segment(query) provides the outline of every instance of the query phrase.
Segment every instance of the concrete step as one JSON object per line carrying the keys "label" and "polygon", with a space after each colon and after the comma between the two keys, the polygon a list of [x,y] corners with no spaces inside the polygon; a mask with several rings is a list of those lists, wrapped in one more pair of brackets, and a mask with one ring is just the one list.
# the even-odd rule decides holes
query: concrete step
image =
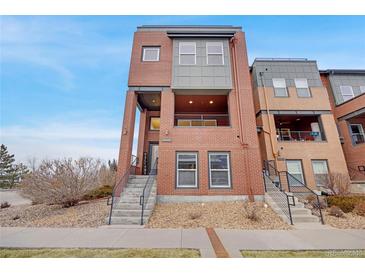
{"label": "concrete step", "polygon": [[[112,216],[111,220],[111,224],[115,224],[132,225],[140,225],[141,221],[141,218],[139,217],[116,217]],[[148,220],[148,217],[144,217],[143,220],[144,220],[144,224],[146,224]]]}
{"label": "concrete step", "polygon": [[[113,216],[118,217],[136,217],[141,216],[141,206],[138,210],[132,209],[122,209],[124,210],[117,209],[113,210]],[[145,209],[144,211],[144,215],[149,217],[152,211],[150,210]]]}
{"label": "concrete step", "polygon": [[302,215],[300,216],[292,215],[292,217],[294,224],[299,223],[311,223],[309,222],[317,223],[319,222],[319,218],[317,216],[311,215]]}

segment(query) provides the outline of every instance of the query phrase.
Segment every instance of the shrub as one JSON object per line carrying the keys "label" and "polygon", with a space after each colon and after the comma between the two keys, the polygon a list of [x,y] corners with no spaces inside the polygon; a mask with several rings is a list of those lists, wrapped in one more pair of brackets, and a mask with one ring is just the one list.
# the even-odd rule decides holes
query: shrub
{"label": "shrub", "polygon": [[327,198],[327,202],[329,207],[336,206],[338,206],[342,211],[346,213],[351,212],[354,210],[355,206],[361,202],[365,201],[365,196],[328,196]]}
{"label": "shrub", "polygon": [[89,158],[81,158],[78,160],[67,159],[59,160],[46,160],[42,161],[38,168],[25,177],[21,184],[21,189],[24,196],[31,199],[35,203],[61,204],[65,207],[75,206],[88,193],[99,186],[99,180],[100,161]]}
{"label": "shrub", "polygon": [[93,190],[87,194],[83,197],[86,200],[90,200],[102,198],[106,197],[111,196],[113,189],[113,187],[109,185],[104,185],[100,187]]}
{"label": "shrub", "polygon": [[325,185],[324,183],[325,188],[329,189],[334,195],[346,195],[350,193],[351,183],[351,182],[348,175],[341,173],[331,173],[329,176],[329,180],[326,180]]}
{"label": "shrub", "polygon": [[365,218],[365,201],[363,201],[359,203],[355,206],[354,211],[357,215],[362,216],[364,216]]}
{"label": "shrub", "polygon": [[9,204],[6,200],[5,202],[2,202],[1,205],[1,209],[10,207],[11,206],[10,203]]}
{"label": "shrub", "polygon": [[337,206],[333,206],[329,208],[329,215],[337,217],[342,217],[340,218],[344,217],[344,212]]}
{"label": "shrub", "polygon": [[202,214],[201,212],[193,212],[189,214],[189,218],[192,220],[194,220],[199,218],[203,215]]}
{"label": "shrub", "polygon": [[246,218],[247,218],[252,221],[256,221],[255,222],[259,221],[259,217],[257,213],[258,210],[256,205],[254,204],[251,206],[250,204],[246,203],[245,202],[244,206],[246,214]]}
{"label": "shrub", "polygon": [[99,181],[101,186],[114,186],[116,181],[116,170],[113,168],[109,168],[104,165],[102,165],[100,169],[99,176]]}

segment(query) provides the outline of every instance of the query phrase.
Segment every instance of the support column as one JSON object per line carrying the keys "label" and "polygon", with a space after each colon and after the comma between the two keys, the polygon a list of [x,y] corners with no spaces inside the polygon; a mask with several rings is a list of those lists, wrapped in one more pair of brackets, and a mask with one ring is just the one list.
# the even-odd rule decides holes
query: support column
{"label": "support column", "polygon": [[139,160],[137,167],[137,174],[141,175],[143,171],[143,158],[144,148],[146,133],[146,126],[147,114],[147,110],[145,109],[140,113],[139,132],[138,137],[138,141],[137,156]]}
{"label": "support column", "polygon": [[134,130],[136,109],[137,103],[137,94],[133,91],[128,91],[126,96],[124,114],[122,130],[121,135],[121,141],[120,145],[118,165],[117,178],[117,183],[120,179],[130,166],[131,162],[132,149],[133,145]]}

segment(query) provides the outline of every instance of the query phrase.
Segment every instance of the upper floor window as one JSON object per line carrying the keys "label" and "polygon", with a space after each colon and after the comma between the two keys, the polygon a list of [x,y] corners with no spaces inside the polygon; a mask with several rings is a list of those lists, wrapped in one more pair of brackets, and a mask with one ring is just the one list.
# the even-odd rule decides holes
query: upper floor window
{"label": "upper floor window", "polygon": [[344,102],[345,101],[352,99],[354,96],[354,95],[353,91],[352,86],[340,86],[340,91]]}
{"label": "upper floor window", "polygon": [[307,79],[303,78],[298,78],[294,79],[297,92],[297,96],[300,97],[311,97],[310,91],[308,85]]}
{"label": "upper floor window", "polygon": [[365,86],[360,86],[360,93],[365,93]]}
{"label": "upper floor window", "polygon": [[208,42],[206,43],[207,59],[207,64],[210,65],[224,65],[224,58],[223,43],[221,42]]}
{"label": "upper floor window", "polygon": [[286,86],[286,82],[284,78],[273,78],[272,81],[273,81],[274,93],[276,97],[288,97],[287,89]]}
{"label": "upper floor window", "polygon": [[150,62],[159,61],[160,53],[160,47],[155,47],[145,46],[147,47],[142,47],[143,51],[142,61]]}
{"label": "upper floor window", "polygon": [[180,42],[179,45],[179,64],[182,65],[195,65],[196,63],[196,43],[194,42]]}

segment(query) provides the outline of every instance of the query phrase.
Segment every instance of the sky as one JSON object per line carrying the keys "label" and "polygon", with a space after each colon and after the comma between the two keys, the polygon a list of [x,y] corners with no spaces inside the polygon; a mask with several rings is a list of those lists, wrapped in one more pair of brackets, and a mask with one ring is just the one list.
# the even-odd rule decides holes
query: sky
{"label": "sky", "polygon": [[[242,26],[245,32],[250,65],[256,57],[272,58],[276,57],[305,58],[317,60],[319,69],[337,68],[358,69],[365,69],[365,16],[352,17],[348,16],[0,16],[0,82],[1,102],[0,119],[1,141],[15,157],[18,162],[26,162],[34,157],[38,160],[56,158],[89,156],[106,160],[118,157],[119,145],[133,36],[137,26],[145,24],[158,25],[229,25]],[[138,129],[138,114],[136,124]]]}

